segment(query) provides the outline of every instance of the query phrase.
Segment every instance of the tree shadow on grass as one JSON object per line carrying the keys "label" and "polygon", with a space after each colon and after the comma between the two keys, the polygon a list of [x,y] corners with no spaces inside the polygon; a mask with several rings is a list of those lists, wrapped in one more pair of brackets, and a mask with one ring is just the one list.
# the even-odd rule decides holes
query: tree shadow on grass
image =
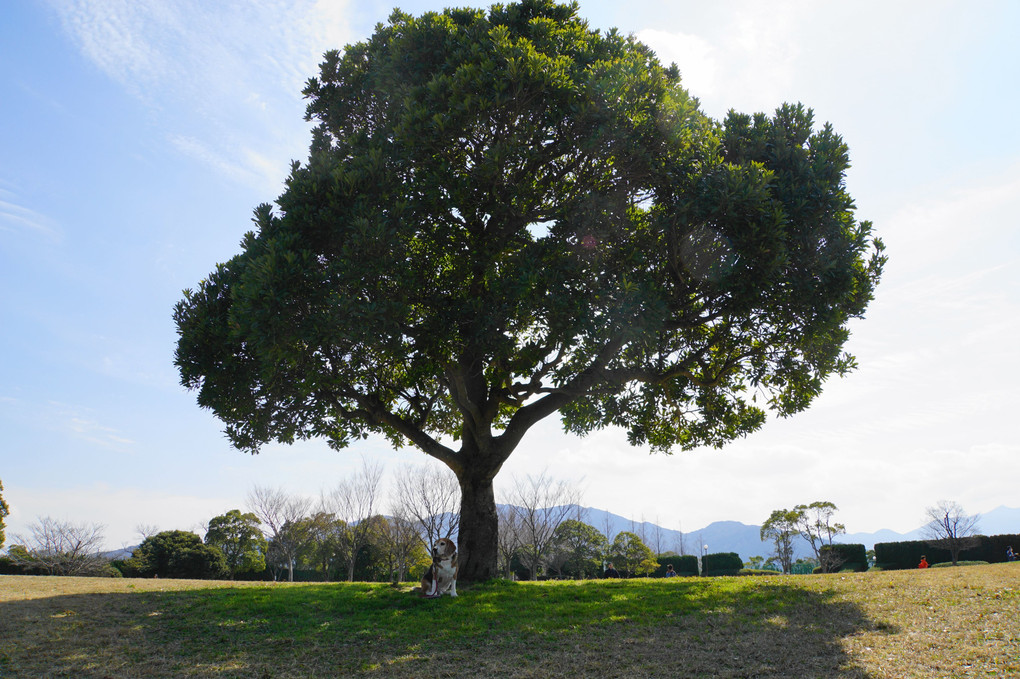
{"label": "tree shadow on grass", "polygon": [[425,600],[396,587],[364,584],[277,586],[69,595],[0,603],[0,677],[403,677],[837,677],[861,679],[872,677],[847,654],[841,642],[849,636],[879,628],[855,604],[840,600],[833,592],[809,590],[779,579],[726,579],[714,580],[659,580],[569,583],[493,583],[465,588],[458,599]]}

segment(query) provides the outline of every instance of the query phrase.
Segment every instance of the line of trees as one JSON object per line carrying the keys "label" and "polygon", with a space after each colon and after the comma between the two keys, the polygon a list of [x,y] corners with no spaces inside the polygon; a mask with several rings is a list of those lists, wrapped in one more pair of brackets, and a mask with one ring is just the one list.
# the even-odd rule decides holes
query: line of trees
{"label": "line of trees", "polygon": [[[99,554],[104,541],[103,526],[41,518],[10,548],[2,567],[9,572],[61,575],[123,575],[141,577],[246,578],[401,581],[418,578],[430,562],[428,548],[439,537],[457,537],[461,489],[454,476],[438,465],[401,468],[396,477],[388,516],[378,512],[382,467],[364,461],[360,470],[315,501],[274,488],[254,486],[247,496],[247,513],[235,508],[208,521],[204,539],[194,532],[138,526],[143,541],[130,558],[112,563]],[[656,573],[671,557],[678,561],[684,551],[681,538],[679,552],[663,550],[661,529],[646,530],[646,523],[633,524],[631,531],[612,532],[609,520],[601,530],[587,523],[579,489],[568,484],[543,474],[516,478],[497,509],[499,525],[499,574],[509,578],[599,578],[610,560],[624,576],[642,576]],[[774,511],[761,527],[761,538],[772,542],[775,552],[770,558],[750,557],[747,568],[792,572],[834,572],[844,566],[850,552],[832,541],[847,529],[835,519],[836,505],[825,500]],[[959,553],[975,545],[978,516],[967,515],[959,504],[943,501],[925,511],[929,520],[925,530],[928,545],[948,551],[955,566]],[[815,557],[793,561],[794,543],[801,538],[810,545]],[[0,548],[5,543],[4,520],[10,512],[0,487]]]}
{"label": "line of trees", "polygon": [[[100,555],[105,535],[102,525],[41,519],[9,552],[5,568],[19,573],[69,575],[124,575],[130,577],[303,580],[416,580],[430,564],[428,548],[438,537],[457,537],[461,489],[454,476],[438,465],[402,468],[396,475],[387,516],[379,511],[382,468],[364,461],[360,470],[315,500],[287,493],[283,488],[254,486],[246,496],[246,509],[235,508],[209,520],[202,537],[194,531],[164,530],[144,524],[136,527],[143,540],[129,558],[111,562]],[[601,532],[587,522],[580,505],[581,491],[544,473],[515,479],[499,505],[501,573],[510,578],[601,578],[606,561],[612,561],[623,576],[649,575],[660,568],[654,551],[645,544],[644,526],[620,533]]]}

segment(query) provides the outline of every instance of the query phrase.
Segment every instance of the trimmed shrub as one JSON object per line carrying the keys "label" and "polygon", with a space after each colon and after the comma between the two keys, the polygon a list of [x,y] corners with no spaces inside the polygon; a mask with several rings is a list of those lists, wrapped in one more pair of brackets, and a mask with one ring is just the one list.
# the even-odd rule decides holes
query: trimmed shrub
{"label": "trimmed shrub", "polygon": [[679,575],[688,576],[698,576],[698,561],[696,556],[692,555],[685,555],[680,557],[679,558],[678,563],[674,563],[674,568]]}
{"label": "trimmed shrub", "polygon": [[[960,560],[957,562],[957,566],[967,566],[984,565],[988,565],[988,561],[966,561]],[[931,566],[933,568],[938,568],[953,567],[953,564],[950,562],[941,562],[943,563],[938,563]]]}
{"label": "trimmed shrub", "polygon": [[721,576],[738,575],[743,568],[743,560],[735,553],[729,552],[727,553],[717,553],[705,555],[702,559],[702,575],[707,576]]}
{"label": "trimmed shrub", "polygon": [[1006,534],[992,536],[988,538],[988,551],[982,558],[990,563],[1001,563],[1007,561],[1006,551],[1008,547],[1012,547],[1015,554],[1020,554],[1020,535],[1014,534]]}
{"label": "trimmed shrub", "polygon": [[901,542],[879,543],[875,544],[876,565],[883,570],[897,570],[917,568],[923,555],[930,564],[952,560],[948,551],[932,547],[927,541],[899,541]]}
{"label": "trimmed shrub", "polygon": [[737,574],[743,576],[777,576],[782,575],[781,571],[766,569],[756,569],[744,568]]}
{"label": "trimmed shrub", "polygon": [[[921,540],[883,543],[876,543],[875,548],[877,566],[885,570],[909,569],[918,567],[922,554],[926,557],[930,565],[951,561],[951,553],[947,550],[932,546],[929,542]],[[1014,550],[1020,549],[1020,535],[1008,534],[988,537],[984,536],[976,536],[977,544],[969,549],[961,550],[958,561],[985,561],[989,563],[1000,563],[1006,561],[1006,547],[1013,546]]]}
{"label": "trimmed shrub", "polygon": [[670,555],[664,556],[660,555],[657,560],[661,566],[649,577],[665,577],[666,569],[667,565],[673,565],[674,569],[678,576],[695,576],[699,575],[697,557],[693,555],[682,555],[684,556]]}
{"label": "trimmed shrub", "polygon": [[821,562],[825,565],[824,572],[863,572],[868,570],[868,561],[865,546],[861,544],[845,544],[836,543],[829,545],[823,545],[820,550]]}

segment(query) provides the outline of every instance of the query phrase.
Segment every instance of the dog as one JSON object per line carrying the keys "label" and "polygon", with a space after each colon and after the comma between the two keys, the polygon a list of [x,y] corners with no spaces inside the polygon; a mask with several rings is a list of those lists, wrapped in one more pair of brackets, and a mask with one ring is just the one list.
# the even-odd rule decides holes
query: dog
{"label": "dog", "polygon": [[440,538],[435,541],[432,551],[432,564],[421,581],[421,589],[422,595],[428,598],[437,598],[448,592],[451,597],[457,597],[456,582],[458,570],[457,551],[455,543],[450,538]]}

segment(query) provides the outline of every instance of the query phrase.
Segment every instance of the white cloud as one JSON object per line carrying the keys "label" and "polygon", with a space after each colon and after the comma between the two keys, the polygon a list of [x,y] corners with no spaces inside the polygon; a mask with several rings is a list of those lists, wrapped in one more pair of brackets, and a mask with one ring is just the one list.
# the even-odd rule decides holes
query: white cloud
{"label": "white cloud", "polygon": [[671,32],[655,29],[648,29],[638,32],[637,39],[654,49],[660,61],[665,65],[675,63],[680,69],[683,86],[696,96],[701,97],[713,96],[717,94],[718,81],[719,57],[718,50],[707,40],[699,36],[676,32]]}
{"label": "white cloud", "polygon": [[785,100],[798,100],[791,91],[800,51],[796,37],[798,28],[796,7],[788,3],[744,3],[727,14],[728,20],[710,34],[694,35],[683,32],[649,28],[638,32],[637,38],[652,48],[664,63],[676,63],[681,72],[683,84],[692,95],[699,98],[705,111],[716,117],[724,115],[730,108],[747,111],[772,110]]}
{"label": "white cloud", "polygon": [[104,448],[117,450],[121,450],[134,445],[134,441],[122,435],[117,429],[105,426],[95,421],[79,417],[70,417],[67,427],[76,437]]}
{"label": "white cloud", "polygon": [[[348,3],[342,0],[330,2],[258,0],[241,5],[187,0],[168,4],[159,0],[51,0],[66,30],[91,62],[151,108],[171,144],[182,152],[216,169],[227,177],[265,192],[267,183],[278,189],[292,157],[303,157],[308,138],[301,92],[306,80],[317,73],[317,65],[326,50],[342,47],[351,38],[347,19]],[[259,148],[251,148],[251,140],[258,140]]]}

